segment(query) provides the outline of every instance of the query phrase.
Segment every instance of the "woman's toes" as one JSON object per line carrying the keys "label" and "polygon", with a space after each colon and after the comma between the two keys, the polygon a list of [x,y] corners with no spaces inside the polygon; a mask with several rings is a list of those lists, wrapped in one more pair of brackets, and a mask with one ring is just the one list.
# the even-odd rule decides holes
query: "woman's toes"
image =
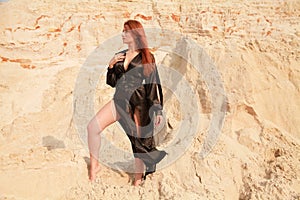
{"label": "woman's toes", "polygon": [[97,167],[93,168],[90,169],[90,178],[89,176],[90,181],[94,181],[96,179],[96,175],[100,170],[100,166],[98,165]]}

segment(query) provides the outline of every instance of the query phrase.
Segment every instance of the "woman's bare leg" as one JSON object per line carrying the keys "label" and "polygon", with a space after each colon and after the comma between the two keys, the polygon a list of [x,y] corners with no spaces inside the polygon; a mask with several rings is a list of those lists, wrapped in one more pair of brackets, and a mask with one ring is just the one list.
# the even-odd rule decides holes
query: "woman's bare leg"
{"label": "woman's bare leg", "polygon": [[89,123],[87,127],[88,133],[88,144],[90,155],[90,173],[89,180],[94,181],[96,177],[96,173],[100,170],[100,167],[98,162],[101,136],[100,134],[105,128],[119,119],[119,117],[116,111],[114,106],[114,102],[112,100],[102,107]]}
{"label": "woman's bare leg", "polygon": [[[138,186],[142,183],[142,179],[144,171],[144,162],[139,158],[135,158],[135,175],[134,186]],[[136,123],[137,133],[139,137],[141,137],[140,128],[141,123],[140,122],[140,113],[138,109],[135,109],[134,115],[135,125]]]}

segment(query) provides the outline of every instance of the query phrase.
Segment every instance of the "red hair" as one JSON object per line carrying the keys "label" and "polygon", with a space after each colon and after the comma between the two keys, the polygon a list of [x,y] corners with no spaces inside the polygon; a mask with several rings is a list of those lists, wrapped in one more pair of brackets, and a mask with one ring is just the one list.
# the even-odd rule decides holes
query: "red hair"
{"label": "red hair", "polygon": [[149,50],[147,41],[144,29],[142,25],[139,21],[135,20],[129,20],[124,23],[124,28],[126,24],[127,25],[131,33],[134,38],[137,49],[141,51],[142,55],[142,61],[144,68],[144,74],[145,76],[149,76],[152,71],[153,71],[155,66],[154,63],[154,58],[151,54]]}

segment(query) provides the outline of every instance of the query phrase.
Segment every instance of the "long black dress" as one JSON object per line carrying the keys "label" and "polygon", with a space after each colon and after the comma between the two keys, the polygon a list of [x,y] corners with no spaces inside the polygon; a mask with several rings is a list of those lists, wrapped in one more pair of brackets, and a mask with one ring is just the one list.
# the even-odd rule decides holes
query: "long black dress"
{"label": "long black dress", "polygon": [[[146,170],[145,175],[155,172],[157,163],[161,161],[165,156],[167,152],[156,149],[153,134],[154,128],[154,124],[153,116],[161,114],[163,107],[163,95],[158,72],[156,67],[148,77],[144,76],[142,60],[142,52],[135,56],[129,64],[127,70],[124,69],[124,61],[118,62],[112,68],[108,68],[106,82],[111,86],[116,88],[115,93],[113,98],[116,109],[120,117],[119,122],[129,138],[132,146],[134,157],[142,159],[146,166]],[[135,111],[139,113],[137,116],[140,122],[140,126],[137,126],[134,120]],[[126,54],[126,50],[119,52]],[[155,62],[153,54],[152,56],[154,62]]]}

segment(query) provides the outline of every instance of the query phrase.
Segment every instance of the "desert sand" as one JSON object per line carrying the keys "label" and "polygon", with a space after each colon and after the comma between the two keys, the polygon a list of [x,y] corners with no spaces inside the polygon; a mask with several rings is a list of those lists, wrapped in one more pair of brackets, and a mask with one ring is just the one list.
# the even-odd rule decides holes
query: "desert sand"
{"label": "desert sand", "polygon": [[[162,1],[114,0],[49,1],[9,0],[0,4],[0,200],[35,199],[231,199],[300,199],[300,15],[300,2],[296,0],[235,1],[217,0],[202,1],[166,0]],[[105,67],[112,54],[122,49],[121,40],[111,39],[120,36],[123,23],[128,19],[140,20],[147,30],[158,30],[149,34],[148,38],[161,71],[161,79],[167,83],[164,87],[166,119],[165,126],[156,138],[160,148],[176,146],[158,168],[157,172],[149,176],[140,188],[132,186],[132,162],[130,144],[117,123],[103,131],[102,168],[93,184],[88,181],[88,153],[85,140],[87,123],[99,108],[112,98],[114,90],[105,84]],[[213,117],[217,112],[224,114],[219,124],[220,129],[208,145],[209,150],[205,156],[200,156],[211,129]],[[180,73],[178,79],[164,71],[164,67]],[[112,145],[126,153],[123,157],[111,150]],[[225,104],[216,104],[219,95],[226,97]],[[210,67],[214,67],[218,76],[213,75]],[[195,69],[194,63],[202,69],[201,73]],[[223,88],[219,94],[213,90]],[[184,143],[186,137],[190,142]]]}

